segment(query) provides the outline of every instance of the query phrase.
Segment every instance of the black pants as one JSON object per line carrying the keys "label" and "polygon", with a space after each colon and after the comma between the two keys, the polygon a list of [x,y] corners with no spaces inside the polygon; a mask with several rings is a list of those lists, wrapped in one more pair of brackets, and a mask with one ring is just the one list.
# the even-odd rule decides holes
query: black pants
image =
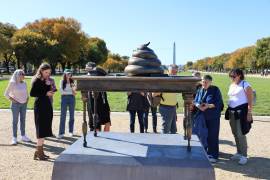
{"label": "black pants", "polygon": [[130,115],[130,132],[133,133],[134,133],[135,129],[135,120],[136,112],[138,117],[140,129],[140,133],[144,133],[144,126],[143,119],[144,111],[142,110],[131,110],[129,111]]}
{"label": "black pants", "polygon": [[[153,131],[156,131],[157,123],[157,107],[151,107],[150,110],[151,108],[152,118],[152,123]],[[144,114],[143,118],[144,124],[144,129],[147,130],[148,128],[148,120],[149,108]]]}

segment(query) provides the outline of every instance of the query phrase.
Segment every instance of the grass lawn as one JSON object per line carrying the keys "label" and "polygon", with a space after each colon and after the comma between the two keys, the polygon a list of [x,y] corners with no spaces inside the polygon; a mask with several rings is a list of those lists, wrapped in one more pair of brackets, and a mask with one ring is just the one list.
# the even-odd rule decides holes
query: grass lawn
{"label": "grass lawn", "polygon": [[[259,115],[270,115],[270,105],[269,107],[270,101],[269,95],[270,89],[270,79],[266,79],[254,77],[246,77],[247,80],[257,92],[257,102],[254,108],[254,114]],[[108,97],[111,109],[111,111],[117,111],[119,112],[126,111],[127,95],[123,92],[109,92]],[[217,86],[221,89],[224,103],[225,105],[227,102],[227,93],[230,82],[229,76],[224,75],[212,74],[213,78],[213,84]],[[8,80],[0,80],[0,108],[5,109],[9,108],[10,103],[3,95],[6,87],[8,83]],[[60,110],[60,93],[56,92],[54,99],[54,110]],[[80,98],[80,93],[77,93],[76,98],[76,110],[82,110],[82,102]],[[183,112],[183,102],[181,94],[177,96],[179,104],[178,112]],[[30,98],[28,106],[29,109],[33,109],[34,98]],[[59,83],[62,76],[56,76],[54,77],[57,87],[59,87]],[[26,79],[29,91],[30,89],[31,81],[30,77]],[[187,75],[190,73],[182,73],[179,75]]]}

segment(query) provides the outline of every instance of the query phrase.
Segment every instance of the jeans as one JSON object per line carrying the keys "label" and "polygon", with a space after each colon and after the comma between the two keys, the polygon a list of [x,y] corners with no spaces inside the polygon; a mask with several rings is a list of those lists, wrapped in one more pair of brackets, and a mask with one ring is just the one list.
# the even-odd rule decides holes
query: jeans
{"label": "jeans", "polygon": [[69,107],[70,118],[69,119],[69,132],[72,133],[73,133],[74,124],[74,120],[75,102],[75,97],[72,95],[62,95],[61,98],[61,111],[60,124],[59,135],[65,134],[65,125],[66,119],[67,107]]}
{"label": "jeans", "polygon": [[11,107],[12,114],[13,118],[13,137],[17,137],[17,128],[19,116],[20,116],[20,126],[21,136],[24,136],[25,134],[25,125],[26,115],[27,103],[22,104],[20,103],[16,103],[12,102]]}
{"label": "jeans", "polygon": [[236,144],[237,149],[237,153],[242,155],[246,157],[247,157],[247,140],[245,135],[243,135],[240,122],[240,119],[236,119],[234,113],[231,113],[230,111],[230,122],[231,130],[234,136]]}
{"label": "jeans", "polygon": [[144,133],[144,129],[143,118],[144,111],[142,110],[131,110],[129,111],[130,115],[130,132],[133,133],[134,133],[135,127],[135,120],[136,112],[138,117],[140,128],[140,133]]}
{"label": "jeans", "polygon": [[[156,130],[157,124],[157,107],[151,107],[152,119],[152,126],[154,131]],[[148,128],[148,119],[149,109],[146,111],[145,112],[143,117],[144,123],[144,129],[147,130]]]}
{"label": "jeans", "polygon": [[160,105],[159,110],[160,113],[162,117],[162,133],[165,134],[172,133],[170,134],[175,134],[177,132],[176,123],[176,106],[168,106]]}

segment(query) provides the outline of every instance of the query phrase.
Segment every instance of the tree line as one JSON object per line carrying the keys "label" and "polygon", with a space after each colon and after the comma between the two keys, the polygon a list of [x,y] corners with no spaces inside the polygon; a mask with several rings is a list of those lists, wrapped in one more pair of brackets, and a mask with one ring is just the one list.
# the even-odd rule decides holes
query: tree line
{"label": "tree line", "polygon": [[258,39],[255,45],[242,48],[238,49],[231,53],[224,53],[220,55],[212,57],[206,57],[202,59],[196,60],[195,62],[189,61],[185,64],[185,69],[193,69],[201,71],[210,71],[225,72],[230,70],[234,68],[240,68],[250,72],[259,72],[265,69],[270,69],[270,37],[259,39]]}
{"label": "tree line", "polygon": [[0,23],[0,61],[6,68],[8,73],[10,65],[14,65],[17,68],[22,68],[27,72],[31,69],[36,69],[42,62],[46,61],[51,65],[53,75],[57,67],[63,70],[66,68],[83,69],[88,60],[94,62],[98,65],[103,66],[109,70],[114,71],[122,71],[127,63],[128,56],[121,56],[118,54],[112,54],[107,48],[106,43],[104,40],[97,37],[91,37],[81,29],[81,24],[76,20],[72,18],[58,17],[60,18],[44,18],[27,24],[23,27],[19,29],[14,24],[4,23]]}

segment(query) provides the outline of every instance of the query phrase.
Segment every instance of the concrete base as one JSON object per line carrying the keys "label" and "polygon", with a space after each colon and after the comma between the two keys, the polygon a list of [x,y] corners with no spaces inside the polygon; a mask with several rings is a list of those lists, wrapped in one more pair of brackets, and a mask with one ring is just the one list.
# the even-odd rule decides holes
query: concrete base
{"label": "concrete base", "polygon": [[79,139],[67,149],[61,153],[54,163],[52,178],[54,180],[76,180],[132,180],[171,180],[188,179],[192,180],[205,179],[210,180],[215,179],[214,169],[207,159],[204,149],[196,136],[192,136],[191,146],[192,148],[191,152],[187,152],[186,146],[187,142],[181,135],[159,134],[113,133],[98,133],[98,137],[94,137],[90,132],[87,136],[88,148],[83,148],[83,138]]}

